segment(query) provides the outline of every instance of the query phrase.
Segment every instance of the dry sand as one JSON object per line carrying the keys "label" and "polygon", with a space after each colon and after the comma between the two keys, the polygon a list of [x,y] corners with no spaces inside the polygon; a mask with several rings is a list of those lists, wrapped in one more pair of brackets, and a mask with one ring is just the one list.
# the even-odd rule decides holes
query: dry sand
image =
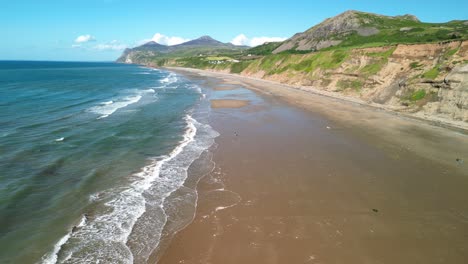
{"label": "dry sand", "polygon": [[221,77],[218,83],[211,78],[206,79],[210,86],[217,87],[224,81],[241,84],[260,93],[244,89],[237,89],[221,95],[214,91],[208,96],[214,100],[228,100],[242,98],[251,103],[238,108],[212,108],[211,125],[221,134],[216,140],[217,148],[213,150],[213,160],[216,164],[215,170],[198,184],[199,199],[196,216],[192,223],[175,236],[166,250],[156,255],[160,263],[361,263],[465,263],[468,258],[468,137],[462,132],[434,126],[419,120],[403,118],[386,112],[363,106],[249,79],[202,73],[211,77]]}

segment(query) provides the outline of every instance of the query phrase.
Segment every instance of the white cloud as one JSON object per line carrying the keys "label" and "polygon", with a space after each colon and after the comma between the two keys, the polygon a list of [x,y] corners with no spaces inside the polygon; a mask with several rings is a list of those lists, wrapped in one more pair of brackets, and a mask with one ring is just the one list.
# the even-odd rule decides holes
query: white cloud
{"label": "white cloud", "polygon": [[240,34],[234,38],[231,42],[232,44],[237,45],[241,45],[252,46],[252,47],[256,46],[261,45],[267,42],[278,42],[286,40],[286,38],[280,37],[257,37],[249,38],[245,35],[244,34]]}
{"label": "white cloud", "polygon": [[175,45],[183,43],[188,41],[191,39],[185,39],[181,37],[170,36],[166,36],[162,34],[158,33],[157,33],[153,36],[152,40],[160,44],[167,45],[172,46],[170,45]]}
{"label": "white cloud", "polygon": [[232,44],[241,46],[242,45],[249,45],[249,39],[243,34],[241,34],[237,36],[231,41]]}
{"label": "white cloud", "polygon": [[74,44],[70,47],[75,48],[79,48],[82,46],[79,44]]}
{"label": "white cloud", "polygon": [[188,41],[191,39],[186,39],[181,37],[173,36],[168,36],[158,33],[157,33],[150,39],[145,39],[138,42],[137,45],[141,45],[151,41],[164,45],[166,45],[170,46],[180,44]]}
{"label": "white cloud", "polygon": [[97,40],[92,36],[88,34],[89,35],[84,35],[78,36],[75,40],[76,43],[84,43],[92,41],[93,41]]}
{"label": "white cloud", "polygon": [[94,49],[104,51],[108,50],[119,51],[126,49],[128,46],[124,44],[123,44],[116,40],[112,40],[111,42],[98,44],[92,48]]}

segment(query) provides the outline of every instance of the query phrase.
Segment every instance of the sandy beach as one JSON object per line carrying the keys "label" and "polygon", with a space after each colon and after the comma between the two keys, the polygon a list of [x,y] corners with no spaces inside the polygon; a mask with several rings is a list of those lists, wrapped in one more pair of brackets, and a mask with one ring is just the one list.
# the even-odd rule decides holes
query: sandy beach
{"label": "sandy beach", "polygon": [[240,108],[245,106],[249,104],[249,101],[245,100],[227,99],[215,99],[211,100],[211,107],[214,108]]}
{"label": "sandy beach", "polygon": [[204,72],[180,72],[188,77],[204,81],[210,92],[207,97],[212,101],[211,126],[220,133],[212,150],[215,168],[197,184],[199,197],[196,215],[192,223],[175,235],[165,248],[153,256],[152,262],[169,263],[465,263],[468,258],[468,205],[466,193],[468,189],[468,138],[463,130],[452,130],[432,125],[424,121],[400,116],[370,107],[247,78]]}

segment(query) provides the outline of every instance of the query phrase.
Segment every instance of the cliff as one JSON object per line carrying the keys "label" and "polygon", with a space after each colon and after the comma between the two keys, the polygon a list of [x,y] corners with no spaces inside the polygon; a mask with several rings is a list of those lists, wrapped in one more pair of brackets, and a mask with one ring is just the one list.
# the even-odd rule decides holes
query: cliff
{"label": "cliff", "polygon": [[446,119],[468,122],[468,41],[455,41],[442,43],[406,45],[402,44],[394,46],[327,51],[301,55],[297,54],[283,54],[268,56],[250,64],[240,74],[297,86],[307,90],[319,90],[360,99],[366,102],[384,105],[396,111],[407,112],[422,116],[429,115]]}

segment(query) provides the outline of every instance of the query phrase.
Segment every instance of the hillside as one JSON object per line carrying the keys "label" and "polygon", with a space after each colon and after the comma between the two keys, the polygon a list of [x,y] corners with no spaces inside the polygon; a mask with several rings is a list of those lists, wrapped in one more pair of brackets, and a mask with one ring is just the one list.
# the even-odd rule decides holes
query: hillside
{"label": "hillside", "polygon": [[[294,86],[300,89],[358,101],[422,117],[460,123],[462,127],[468,128],[468,21],[453,21],[446,23],[422,23],[415,16],[408,15],[391,17],[355,11],[349,11],[332,18],[328,19],[303,33],[299,33],[281,43],[268,43],[250,49],[240,48],[228,50],[229,44],[222,46],[223,50],[211,46],[204,54],[176,52],[154,51],[163,48],[152,43],[137,48],[138,52],[130,51],[130,58],[145,55],[137,60],[149,66],[168,66],[194,68],[236,74],[278,82]],[[147,56],[148,52],[158,55]],[[151,51],[146,51],[152,45]]]}
{"label": "hillside", "polygon": [[285,41],[277,48],[272,53],[278,53],[286,51],[315,51],[332,47],[361,47],[382,46],[396,44],[409,44],[434,42],[446,40],[468,39],[468,21],[453,21],[446,23],[427,23],[421,22],[413,15],[394,16],[394,17],[356,11],[348,11],[331,18],[330,18],[302,33],[298,33],[289,39]]}
{"label": "hillside", "polygon": [[176,45],[170,46],[162,45],[152,41],[131,49],[126,49],[120,58],[117,59],[117,62],[125,63],[148,64],[153,64],[157,65],[165,62],[165,59],[196,56],[218,54],[222,53],[231,54],[236,53],[247,48],[244,46],[236,46],[230,43],[223,43],[208,36],[202,36],[200,38]]}

